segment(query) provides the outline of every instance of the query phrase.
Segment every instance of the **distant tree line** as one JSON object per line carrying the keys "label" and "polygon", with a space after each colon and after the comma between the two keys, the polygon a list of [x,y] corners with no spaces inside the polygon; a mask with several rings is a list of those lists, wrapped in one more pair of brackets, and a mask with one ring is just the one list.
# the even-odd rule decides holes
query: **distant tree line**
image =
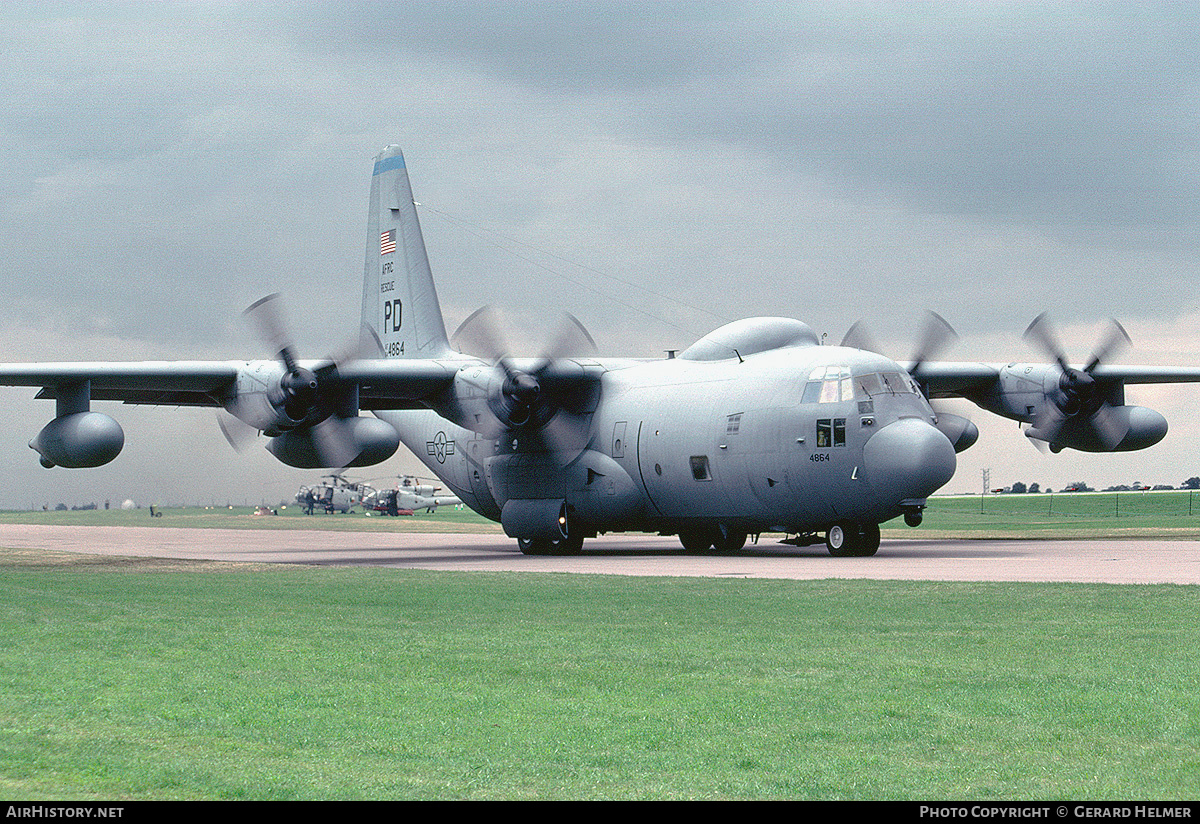
{"label": "distant tree line", "polygon": [[[1114,485],[1101,490],[1107,492],[1134,491],[1143,491],[1150,490],[1154,491],[1175,489],[1194,490],[1200,489],[1200,476],[1193,476],[1182,482],[1179,487],[1163,484],[1150,486],[1139,483]],[[1018,481],[1006,489],[993,491],[1017,494],[1038,493],[1043,491],[1037,483],[1026,484]],[[1074,481],[1062,488],[1061,492],[1092,492],[1097,491],[1084,481]],[[1043,492],[1052,493],[1053,489],[1047,488]]]}

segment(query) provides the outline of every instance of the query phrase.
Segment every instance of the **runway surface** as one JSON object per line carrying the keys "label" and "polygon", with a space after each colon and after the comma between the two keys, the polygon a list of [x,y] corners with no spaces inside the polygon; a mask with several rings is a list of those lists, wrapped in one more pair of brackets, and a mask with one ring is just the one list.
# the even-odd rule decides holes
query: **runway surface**
{"label": "runway surface", "polygon": [[1200,541],[1147,539],[1027,540],[885,539],[877,555],[870,558],[832,558],[822,545],[799,548],[764,542],[729,556],[684,555],[676,539],[643,535],[612,535],[586,541],[584,554],[572,557],[541,557],[520,555],[514,541],[497,534],[345,532],[306,530],[247,530],[152,527],[88,527],[0,524],[0,547],[121,556],[288,564],[357,565],[456,571],[523,571],[660,576],[689,576],[800,579],[847,578],[964,581],[1012,581],[1200,584]]}

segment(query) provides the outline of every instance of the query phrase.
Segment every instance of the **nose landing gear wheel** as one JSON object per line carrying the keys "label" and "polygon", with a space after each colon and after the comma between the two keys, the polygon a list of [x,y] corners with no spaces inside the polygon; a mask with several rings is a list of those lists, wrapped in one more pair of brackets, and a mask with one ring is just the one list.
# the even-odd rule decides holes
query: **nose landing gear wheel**
{"label": "nose landing gear wheel", "polygon": [[835,557],[865,557],[874,555],[878,550],[880,542],[880,532],[877,524],[843,522],[831,526],[827,531],[826,542],[829,553]]}

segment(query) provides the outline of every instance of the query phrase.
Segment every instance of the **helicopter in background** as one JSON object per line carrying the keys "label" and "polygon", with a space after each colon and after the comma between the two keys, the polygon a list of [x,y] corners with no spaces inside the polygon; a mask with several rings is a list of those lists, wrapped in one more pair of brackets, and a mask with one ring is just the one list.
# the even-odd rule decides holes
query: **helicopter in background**
{"label": "helicopter in background", "polygon": [[400,476],[396,489],[376,489],[363,497],[364,509],[387,515],[410,515],[422,509],[431,514],[440,506],[453,506],[463,504],[460,498],[454,496],[437,494],[443,487],[430,483],[422,483],[422,479],[412,476]]}
{"label": "helicopter in background", "polygon": [[339,474],[322,476],[321,482],[311,486],[301,486],[295,497],[297,502],[303,507],[306,514],[313,514],[318,508],[327,514],[344,513],[351,513],[354,506],[362,504],[364,499],[375,492],[373,488],[362,482],[351,481]]}

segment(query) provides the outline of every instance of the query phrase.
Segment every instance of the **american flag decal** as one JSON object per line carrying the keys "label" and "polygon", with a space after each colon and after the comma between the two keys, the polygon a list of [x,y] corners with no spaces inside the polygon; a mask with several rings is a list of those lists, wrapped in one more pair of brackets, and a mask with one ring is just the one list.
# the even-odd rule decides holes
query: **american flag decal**
{"label": "american flag decal", "polygon": [[396,252],[395,232],[394,228],[381,233],[380,244],[380,252],[381,256],[390,254]]}

